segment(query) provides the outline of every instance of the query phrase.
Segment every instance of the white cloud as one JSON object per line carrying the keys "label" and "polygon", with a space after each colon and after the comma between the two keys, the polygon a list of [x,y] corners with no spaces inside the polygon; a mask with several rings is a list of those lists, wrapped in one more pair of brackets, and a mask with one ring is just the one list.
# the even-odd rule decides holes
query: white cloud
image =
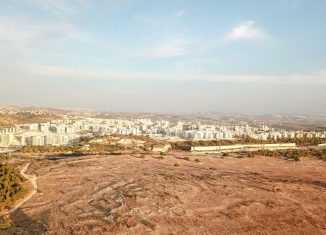
{"label": "white cloud", "polygon": [[225,37],[226,40],[257,40],[265,38],[266,36],[265,32],[257,26],[257,24],[253,21],[246,21],[232,28],[231,30]]}
{"label": "white cloud", "polygon": [[73,25],[66,21],[62,20],[49,20],[45,19],[41,20],[34,19],[27,17],[0,17],[0,48],[3,47],[4,49],[18,52],[22,52],[31,50],[34,48],[38,48],[42,42],[51,42],[56,39],[63,37],[65,37],[71,33],[73,29]]}

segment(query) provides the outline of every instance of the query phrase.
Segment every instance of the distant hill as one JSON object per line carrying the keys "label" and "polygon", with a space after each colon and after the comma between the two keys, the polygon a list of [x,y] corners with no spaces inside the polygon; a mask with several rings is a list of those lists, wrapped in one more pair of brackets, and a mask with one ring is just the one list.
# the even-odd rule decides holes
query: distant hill
{"label": "distant hill", "polygon": [[[190,122],[199,122],[209,124],[225,124],[238,125],[246,123],[252,126],[257,126],[261,124],[265,124],[276,129],[301,130],[311,131],[309,130],[322,131],[326,130],[326,116],[302,115],[276,114],[256,115],[234,113],[212,112],[184,113],[172,113],[128,112],[115,112],[97,111],[81,108],[61,108],[39,107],[19,107],[0,104],[0,114],[13,115],[20,113],[20,117],[16,117],[19,122],[21,120],[28,121],[29,117],[31,121],[40,120],[45,120],[46,121],[56,115],[60,117],[65,115],[72,116],[80,116],[100,118],[117,119],[128,119],[149,118],[153,120],[168,120],[171,122],[183,121]],[[0,126],[7,126],[15,121],[15,117],[11,116],[12,121],[0,121]],[[25,112],[25,116],[21,114]]]}
{"label": "distant hill", "polygon": [[63,119],[64,115],[57,114],[57,113],[41,111],[39,110],[25,110],[25,108],[21,108],[13,106],[7,105],[0,105],[0,129],[11,127],[14,124],[23,124],[34,123],[47,122],[53,120]]}
{"label": "distant hill", "polygon": [[93,113],[95,112],[89,109],[77,108],[60,108],[42,107],[25,107],[21,110],[28,111],[37,111],[51,113],[62,114],[66,115],[85,116],[91,116],[92,112]]}
{"label": "distant hill", "polygon": [[63,117],[59,115],[55,114],[47,113],[38,113],[24,112],[20,112],[18,113],[12,114],[8,114],[0,113],[0,129],[2,129],[10,127],[14,124],[23,124],[34,123],[49,122],[47,121],[62,119]]}
{"label": "distant hill", "polygon": [[4,114],[9,113],[15,113],[21,111],[21,109],[17,107],[8,105],[4,105],[0,104],[0,113]]}

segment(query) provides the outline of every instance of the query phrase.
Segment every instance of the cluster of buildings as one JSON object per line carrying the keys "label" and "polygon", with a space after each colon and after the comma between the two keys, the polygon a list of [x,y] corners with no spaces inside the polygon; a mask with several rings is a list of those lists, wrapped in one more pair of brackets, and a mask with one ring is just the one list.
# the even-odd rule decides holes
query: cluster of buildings
{"label": "cluster of buildings", "polygon": [[79,141],[80,136],[77,132],[64,122],[60,121],[53,121],[46,123],[37,123],[29,124],[15,125],[10,128],[0,130],[0,147],[23,146],[55,146],[66,145],[74,143]]}
{"label": "cluster of buildings", "polygon": [[31,145],[32,146],[54,146],[67,145],[79,141],[82,136],[103,135],[111,135],[115,134],[124,135],[144,135],[153,138],[175,140],[213,140],[217,139],[252,138],[262,140],[272,139],[279,140],[287,138],[304,138],[302,137],[312,138],[316,137],[321,138],[326,138],[326,132],[313,132],[296,131],[276,130],[265,125],[261,125],[256,127],[252,127],[246,124],[240,125],[227,125],[205,124],[181,121],[174,123],[165,120],[155,121],[148,119],[138,119],[132,120],[110,119],[88,118],[81,118],[79,119],[72,119],[30,124],[14,125],[10,128],[0,130],[0,147],[21,146]]}

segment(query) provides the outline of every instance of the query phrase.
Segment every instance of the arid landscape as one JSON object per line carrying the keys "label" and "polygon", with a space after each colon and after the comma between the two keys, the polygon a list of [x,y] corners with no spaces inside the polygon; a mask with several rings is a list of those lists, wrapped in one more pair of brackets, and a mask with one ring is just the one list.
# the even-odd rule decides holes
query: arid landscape
{"label": "arid landscape", "polygon": [[307,157],[298,162],[270,157],[240,158],[234,157],[194,156],[189,153],[172,152],[164,156],[158,155],[118,155],[94,156],[53,160],[34,160],[25,174],[37,176],[38,192],[10,216],[12,226],[0,234],[217,234],[326,234],[326,162]]}
{"label": "arid landscape", "polygon": [[326,235],[326,26],[326,0],[223,1],[213,0],[198,1],[172,0],[8,0],[0,3],[0,235],[148,235],[213,235],[217,234],[244,235]]}

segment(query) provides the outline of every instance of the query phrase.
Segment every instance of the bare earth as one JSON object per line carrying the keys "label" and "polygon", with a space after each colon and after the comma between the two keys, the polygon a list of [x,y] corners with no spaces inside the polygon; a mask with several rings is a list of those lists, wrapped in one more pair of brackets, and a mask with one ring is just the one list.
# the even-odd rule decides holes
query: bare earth
{"label": "bare earth", "polygon": [[[190,156],[190,161],[183,160],[184,154],[172,153],[163,159],[153,156],[142,158],[129,155],[78,158],[53,161],[47,160],[33,162],[26,174],[37,174],[38,192],[18,210],[11,215],[12,227],[5,231],[0,231],[0,234],[195,234],[326,234],[326,162],[307,158],[297,162],[273,158],[263,157],[237,159],[233,158],[215,158],[211,156]],[[200,159],[199,163],[194,162],[196,158]]]}

